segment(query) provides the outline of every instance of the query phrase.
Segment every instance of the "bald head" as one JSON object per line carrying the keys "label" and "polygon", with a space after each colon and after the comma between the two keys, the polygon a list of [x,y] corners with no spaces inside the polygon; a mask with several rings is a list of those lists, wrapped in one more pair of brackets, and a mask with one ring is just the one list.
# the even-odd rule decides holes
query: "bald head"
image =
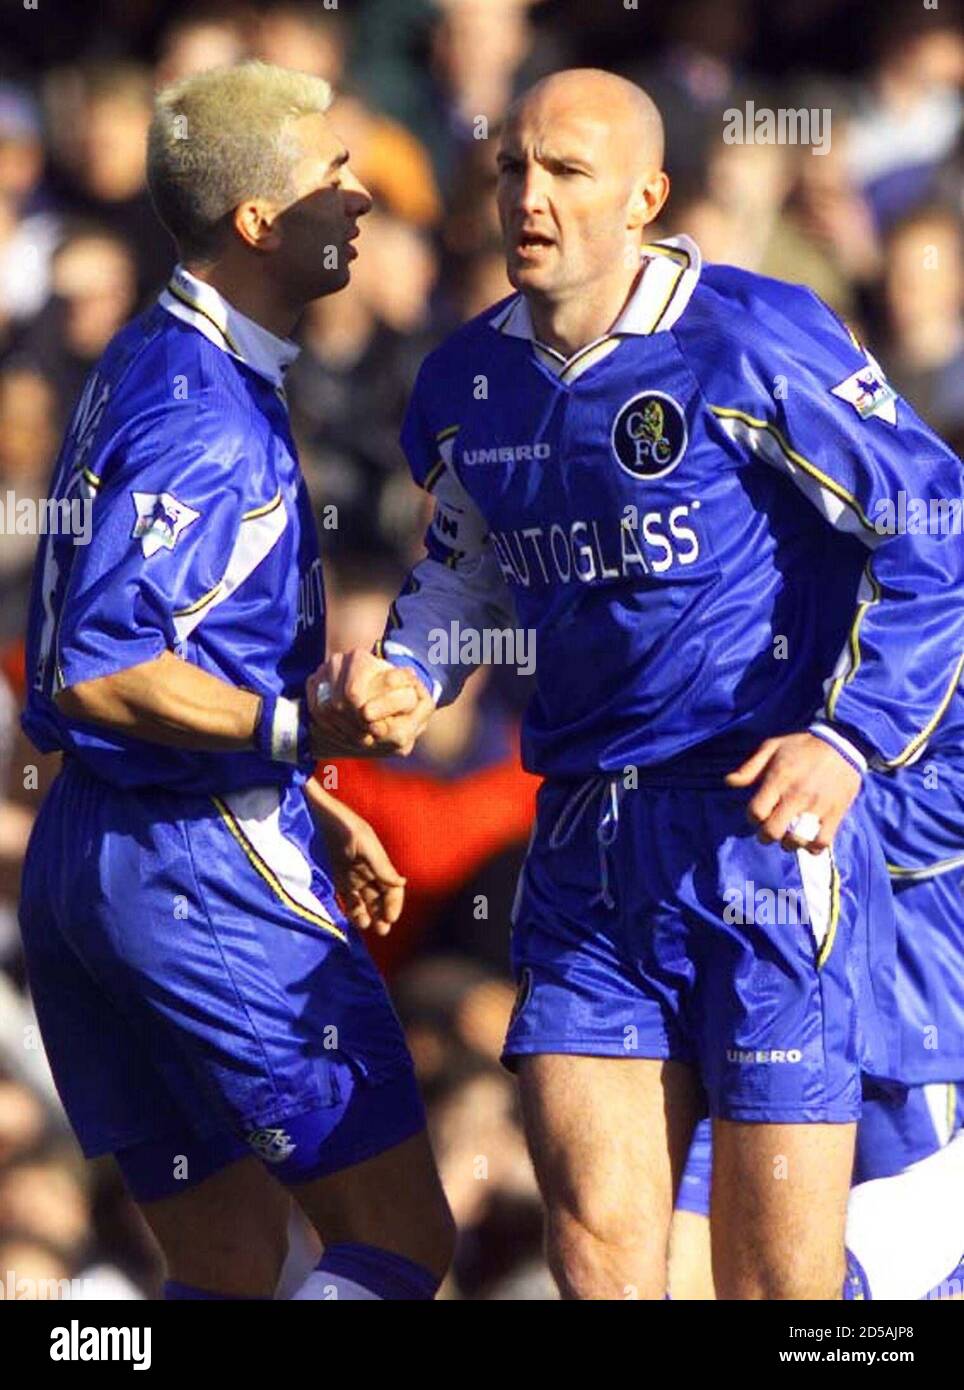
{"label": "bald head", "polygon": [[498,155],[498,204],[505,241],[509,281],[517,288],[547,304],[590,294],[605,304],[623,294],[637,272],[646,227],[658,217],[668,195],[669,181],[662,169],[663,129],[660,114],[648,94],[623,78],[598,69],[571,69],[548,76],[523,95],[510,109],[502,131]]}
{"label": "bald head", "polygon": [[662,118],[654,102],[644,90],[621,76],[600,69],[574,68],[551,74],[534,85],[515,102],[507,114],[506,127],[513,126],[527,119],[553,124],[560,119],[580,118],[606,127],[613,155],[630,175],[661,169],[664,155],[664,135]]}

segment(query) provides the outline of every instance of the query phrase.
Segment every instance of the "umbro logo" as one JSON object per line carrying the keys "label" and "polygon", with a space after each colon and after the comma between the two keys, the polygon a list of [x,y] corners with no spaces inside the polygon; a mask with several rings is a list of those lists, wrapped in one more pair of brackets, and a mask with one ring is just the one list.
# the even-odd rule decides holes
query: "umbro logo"
{"label": "umbro logo", "polygon": [[512,446],[463,450],[462,459],[465,466],[489,463],[508,463],[548,459],[551,453],[551,446],[545,442]]}
{"label": "umbro logo", "polygon": [[255,1153],[265,1162],[274,1164],[281,1163],[294,1153],[296,1146],[283,1128],[263,1127],[248,1134],[246,1141]]}

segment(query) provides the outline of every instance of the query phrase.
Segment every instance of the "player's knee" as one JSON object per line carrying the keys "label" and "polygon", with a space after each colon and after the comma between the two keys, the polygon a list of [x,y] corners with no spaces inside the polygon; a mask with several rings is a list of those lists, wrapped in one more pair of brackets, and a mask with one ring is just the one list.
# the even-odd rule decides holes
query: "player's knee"
{"label": "player's knee", "polygon": [[644,1219],[636,1220],[630,1208],[602,1202],[597,1199],[575,1206],[550,1204],[547,1228],[547,1251],[550,1268],[564,1295],[576,1299],[662,1299],[665,1293],[666,1275],[666,1233]]}
{"label": "player's knee", "polygon": [[450,1266],[455,1251],[456,1225],[444,1193],[433,1169],[430,1180],[420,1182],[411,1176],[408,1189],[391,1203],[384,1200],[384,1194],[373,1192],[367,1184],[343,1192],[341,1201],[335,1206],[326,1192],[309,1186],[293,1190],[301,1207],[317,1231],[324,1245],[343,1242],[356,1243],[389,1250],[432,1272],[441,1281]]}
{"label": "player's knee", "polygon": [[752,1257],[737,1250],[715,1263],[714,1272],[718,1298],[722,1299],[779,1301],[794,1300],[834,1301],[842,1298],[846,1264],[844,1249],[840,1249],[838,1258],[802,1246],[777,1252],[757,1253]]}

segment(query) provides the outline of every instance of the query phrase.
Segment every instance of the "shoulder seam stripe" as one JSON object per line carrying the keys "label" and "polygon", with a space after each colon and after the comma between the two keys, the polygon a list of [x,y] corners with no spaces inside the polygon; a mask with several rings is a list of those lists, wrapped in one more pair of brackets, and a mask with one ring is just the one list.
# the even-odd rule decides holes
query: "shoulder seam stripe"
{"label": "shoulder seam stripe", "polygon": [[774,438],[786,458],[801,467],[854,512],[859,522],[867,531],[878,534],[857,499],[840,484],[791,447],[777,426],[771,422],[755,418],[740,410],[710,404],[710,411],[720,419],[738,419],[753,428],[765,430]]}

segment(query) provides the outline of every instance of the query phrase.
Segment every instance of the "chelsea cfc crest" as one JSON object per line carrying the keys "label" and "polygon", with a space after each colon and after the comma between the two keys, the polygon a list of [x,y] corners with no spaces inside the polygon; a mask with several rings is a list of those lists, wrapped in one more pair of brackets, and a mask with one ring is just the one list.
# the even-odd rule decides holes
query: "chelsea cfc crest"
{"label": "chelsea cfc crest", "polygon": [[638,393],[622,406],[614,420],[611,437],[612,447],[621,468],[639,479],[657,479],[671,472],[682,459],[687,443],[687,429],[683,410],[675,398],[655,390]]}

